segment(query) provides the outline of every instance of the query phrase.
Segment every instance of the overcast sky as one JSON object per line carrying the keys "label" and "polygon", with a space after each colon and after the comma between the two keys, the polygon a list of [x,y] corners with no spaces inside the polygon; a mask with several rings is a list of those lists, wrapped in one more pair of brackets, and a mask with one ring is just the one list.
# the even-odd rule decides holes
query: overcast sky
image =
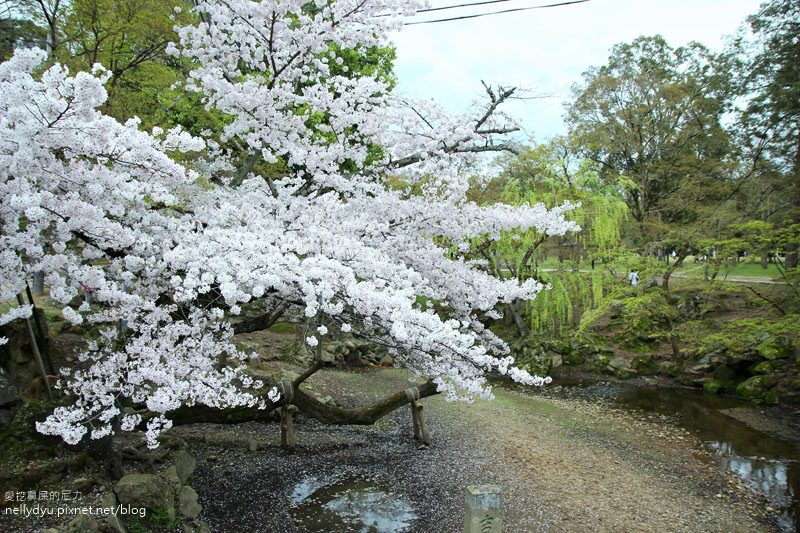
{"label": "overcast sky", "polygon": [[[726,37],[734,33],[747,16],[758,9],[761,0],[592,0],[587,3],[456,21],[405,27],[395,38],[398,57],[395,68],[399,81],[398,90],[409,96],[437,99],[453,112],[465,110],[482,90],[480,79],[492,84],[512,85],[529,89],[534,93],[551,95],[547,98],[515,103],[511,110],[537,142],[565,132],[562,105],[569,96],[569,89],[589,66],[605,64],[611,47],[616,43],[628,42],[641,35],[662,34],[673,47],[697,40],[715,51],[721,49]],[[550,3],[555,0],[513,0],[499,4],[419,15],[417,20],[429,19]],[[471,2],[477,0],[431,0],[433,7]]]}

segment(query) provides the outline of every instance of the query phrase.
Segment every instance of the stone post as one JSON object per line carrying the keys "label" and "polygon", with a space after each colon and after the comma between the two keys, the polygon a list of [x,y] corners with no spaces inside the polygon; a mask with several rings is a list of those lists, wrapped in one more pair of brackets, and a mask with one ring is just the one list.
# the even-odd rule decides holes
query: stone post
{"label": "stone post", "polygon": [[465,533],[502,533],[502,526],[501,506],[502,502],[500,487],[493,485],[468,486],[465,497]]}

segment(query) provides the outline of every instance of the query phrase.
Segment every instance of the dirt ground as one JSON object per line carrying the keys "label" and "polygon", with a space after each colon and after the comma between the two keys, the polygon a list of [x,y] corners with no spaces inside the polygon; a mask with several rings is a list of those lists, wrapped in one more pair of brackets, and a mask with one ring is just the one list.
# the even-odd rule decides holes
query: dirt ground
{"label": "dirt ground", "polygon": [[[414,514],[404,531],[437,532],[462,531],[465,487],[475,484],[496,484],[502,489],[504,531],[722,531],[772,531],[764,505],[713,466],[691,434],[658,417],[638,417],[599,402],[555,395],[537,396],[510,390],[496,390],[496,400],[472,404],[450,403],[439,397],[424,399],[425,411],[434,442],[430,449],[418,450],[411,436],[410,413],[403,407],[373,427],[329,427],[302,418],[297,425],[299,448],[294,454],[280,450],[277,425],[251,423],[237,426],[192,425],[175,429],[199,460],[193,483],[204,509],[201,517],[215,532],[307,531],[296,511],[296,492],[304,482],[347,477],[368,480],[386,488],[392,497],[408,503]],[[408,386],[407,375],[399,370],[374,369],[355,372],[324,370],[304,385],[349,407]],[[250,451],[251,442],[258,445],[258,451]],[[359,389],[359,397],[346,392]]]}

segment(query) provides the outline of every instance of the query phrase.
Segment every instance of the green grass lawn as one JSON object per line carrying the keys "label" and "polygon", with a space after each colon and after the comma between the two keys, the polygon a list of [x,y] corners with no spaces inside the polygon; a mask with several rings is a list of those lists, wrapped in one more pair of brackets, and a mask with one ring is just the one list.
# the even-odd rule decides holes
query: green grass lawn
{"label": "green grass lawn", "polygon": [[[723,279],[727,277],[781,279],[781,275],[774,263],[769,263],[766,269],[762,268],[757,258],[747,258],[747,260],[731,264],[724,263],[720,268],[718,279]],[[676,271],[680,276],[703,279],[705,263],[699,262],[695,263],[693,257],[689,257]],[[545,271],[570,270],[574,269],[574,262],[570,261],[559,262],[556,257],[549,256],[537,264],[538,268]],[[610,267],[618,273],[628,272],[628,263],[622,259],[609,264],[597,261],[595,265],[595,270],[604,270]],[[580,271],[591,271],[591,262],[585,260],[580,263]],[[662,263],[664,270],[668,263]],[[502,269],[507,273],[507,269]]]}
{"label": "green grass lawn", "polygon": [[[774,264],[769,263],[767,269],[763,269],[759,263],[747,260],[742,262],[731,264],[723,264],[720,268],[718,277],[732,276],[737,277],[770,278],[781,278],[780,272]],[[703,278],[704,264],[689,262],[679,268],[678,272],[686,273],[687,276]]]}

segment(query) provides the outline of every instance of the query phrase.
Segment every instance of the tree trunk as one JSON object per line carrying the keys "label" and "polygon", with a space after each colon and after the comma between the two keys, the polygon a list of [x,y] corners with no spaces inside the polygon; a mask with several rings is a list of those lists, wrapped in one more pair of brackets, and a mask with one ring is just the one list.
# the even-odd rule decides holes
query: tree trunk
{"label": "tree trunk", "polygon": [[[292,402],[300,411],[325,424],[340,425],[372,425],[384,416],[409,403],[404,390],[391,395],[370,406],[357,408],[344,408],[325,404],[296,387]],[[175,426],[196,423],[235,424],[251,421],[274,422],[280,420],[280,416],[275,410],[283,406],[282,402],[274,403],[268,401],[266,409],[248,408],[217,409],[205,406],[184,407],[169,413],[169,417]],[[420,399],[438,394],[436,385],[431,382],[419,386]],[[144,427],[148,417],[144,417],[140,427]],[[272,385],[266,384],[265,388],[270,389]]]}
{"label": "tree trunk", "polygon": [[[670,342],[673,354],[677,362],[681,357],[681,353],[679,344],[678,339],[678,335],[671,331],[670,336]],[[672,328],[672,324],[670,327]]]}
{"label": "tree trunk", "polygon": [[37,307],[30,287],[26,285],[26,294],[30,305],[33,306],[33,312],[32,314],[36,328],[36,334],[38,342],[38,347],[47,373],[52,375],[56,373],[51,356],[51,342],[45,314],[41,308]]}
{"label": "tree trunk", "polygon": [[669,281],[672,274],[678,267],[680,267],[684,260],[688,256],[688,251],[682,250],[677,257],[675,262],[668,267],[663,276],[662,287],[665,292],[669,293]]}
{"label": "tree trunk", "polygon": [[785,263],[785,269],[796,269],[798,265],[798,243],[793,243],[786,246],[787,251]]}
{"label": "tree trunk", "polygon": [[249,153],[246,158],[241,167],[239,167],[230,183],[230,187],[238,187],[247,177],[255,165],[258,161],[261,154],[255,151]]}
{"label": "tree trunk", "polygon": [[522,303],[518,300],[509,305],[509,308],[515,325],[519,334],[520,338],[526,338],[530,332],[530,328],[520,309]]}
{"label": "tree trunk", "polygon": [[[794,193],[793,210],[794,210],[793,221],[796,224],[800,224],[800,135],[797,136],[796,143],[796,149],[793,173]],[[785,265],[785,269],[797,269],[798,265],[798,243],[794,242],[789,244],[786,249],[787,251]]]}
{"label": "tree trunk", "polygon": [[[100,463],[103,467],[104,473],[109,480],[113,481],[117,481],[124,475],[124,471],[122,461],[120,454],[114,451],[114,431],[110,434],[100,439],[89,441],[87,448],[89,456]],[[118,421],[116,420],[111,424],[115,427],[115,431],[118,430]]]}
{"label": "tree trunk", "polygon": [[56,22],[55,24],[55,20],[49,25],[48,36],[48,43],[50,50],[50,57],[53,57],[59,44],[58,40]]}
{"label": "tree trunk", "polygon": [[[372,406],[359,408],[343,408],[322,403],[312,396],[305,393],[301,390],[295,390],[294,404],[303,412],[323,423],[341,425],[371,425],[389,413],[409,403],[404,390],[383,399]],[[424,398],[438,393],[436,385],[431,382],[427,382],[419,387],[420,398]]]}

